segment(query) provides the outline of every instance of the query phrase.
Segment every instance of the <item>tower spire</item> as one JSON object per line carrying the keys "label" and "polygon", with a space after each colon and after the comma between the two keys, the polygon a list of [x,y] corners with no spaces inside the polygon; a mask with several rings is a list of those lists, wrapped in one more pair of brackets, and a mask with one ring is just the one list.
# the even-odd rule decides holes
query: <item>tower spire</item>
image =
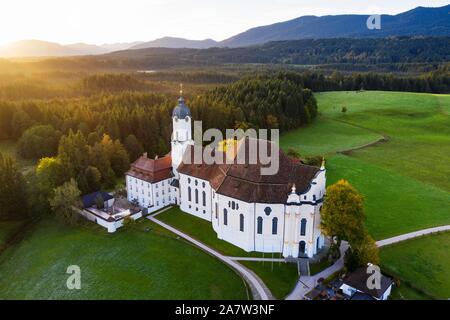
{"label": "tower spire", "polygon": [[322,160],[320,169],[323,170],[325,169],[325,159],[326,158],[322,157]]}
{"label": "tower spire", "polygon": [[183,85],[184,84],[180,83],[180,89],[179,94],[180,92],[180,97],[182,97],[183,93]]}

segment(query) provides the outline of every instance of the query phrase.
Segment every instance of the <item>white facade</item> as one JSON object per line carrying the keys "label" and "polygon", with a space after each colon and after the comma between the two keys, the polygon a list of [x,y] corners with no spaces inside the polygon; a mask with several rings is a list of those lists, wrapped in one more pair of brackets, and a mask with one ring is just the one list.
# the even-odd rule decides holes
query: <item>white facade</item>
{"label": "white facade", "polygon": [[[88,220],[94,222],[99,225],[107,229],[108,233],[112,233],[116,232],[119,228],[123,226],[123,218],[115,219],[111,220],[111,221],[94,214],[93,212],[86,210],[80,210],[79,213]],[[131,215],[129,216],[134,220],[136,220],[142,217],[142,213],[141,211]]]}
{"label": "white facade", "polygon": [[126,182],[127,198],[129,202],[136,202],[141,207],[146,209],[148,213],[153,212],[174,203],[177,196],[175,189],[171,187],[172,178],[166,179],[153,183],[128,175],[126,177]]}
{"label": "white facade", "polygon": [[210,185],[209,181],[204,180],[197,178],[188,176],[183,174],[179,174],[180,196],[180,200],[179,204],[182,211],[189,213],[195,216],[206,220],[211,222],[212,206],[212,189]]}
{"label": "white facade", "polygon": [[149,213],[171,204],[179,205],[181,210],[197,217],[211,222],[211,226],[216,233],[218,238],[233,244],[247,251],[268,252],[279,252],[285,257],[311,257],[319,251],[324,245],[324,238],[320,230],[320,212],[325,194],[326,172],[323,165],[309,184],[309,188],[303,194],[297,194],[294,186],[283,203],[250,203],[218,193],[212,187],[209,181],[192,176],[177,172],[178,167],[188,146],[193,144],[190,112],[181,97],[178,105],[173,111],[173,130],[171,142],[171,152],[172,170],[174,177],[155,183],[150,183],[128,175],[126,183],[129,201],[137,201],[140,206],[147,208]]}

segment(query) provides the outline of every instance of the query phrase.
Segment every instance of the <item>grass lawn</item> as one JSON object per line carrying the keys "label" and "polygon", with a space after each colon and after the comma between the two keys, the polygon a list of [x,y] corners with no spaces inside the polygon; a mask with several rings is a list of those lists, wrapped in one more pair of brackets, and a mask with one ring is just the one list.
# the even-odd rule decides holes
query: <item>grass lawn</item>
{"label": "grass lawn", "polygon": [[[280,141],[282,148],[296,147],[301,155],[318,155],[327,153],[327,183],[331,184],[342,178],[349,180],[364,196],[367,216],[367,227],[376,240],[424,228],[450,223],[450,178],[450,165],[448,161],[450,154],[450,95],[440,95],[397,92],[366,91],[361,93],[351,92],[329,92],[316,94],[320,114],[315,124],[283,135]],[[351,152],[350,156],[336,155],[334,151],[364,144],[377,139],[382,135],[389,135],[390,141]],[[344,106],[348,109],[345,114],[340,111]]]}
{"label": "grass lawn", "polygon": [[367,219],[366,224],[373,237],[378,240],[421,229],[450,223],[450,193],[396,172],[385,169],[361,159],[340,155],[336,155],[327,160],[327,183],[331,184],[344,177],[366,197],[364,202]]}
{"label": "grass lawn", "polygon": [[225,255],[241,257],[247,256],[258,257],[262,257],[262,253],[248,252],[225,241],[218,239],[216,234],[212,227],[211,222],[202,219],[183,212],[181,211],[179,207],[174,207],[156,216],[157,219],[170,225],[182,231],[218,251]]}
{"label": "grass lawn", "polygon": [[404,284],[401,284],[400,287],[393,287],[391,294],[389,298],[391,300],[430,300],[433,299],[426,295],[421,293],[415,289],[411,288]]}
{"label": "grass lawn", "polygon": [[[93,224],[88,224],[78,227],[64,227],[51,220],[41,221],[27,236],[22,242],[4,252],[0,257],[0,299],[247,299],[246,287],[243,281],[236,273],[214,258],[181,240],[147,220],[143,219],[134,229],[121,230],[114,234],[107,234],[105,230]],[[66,285],[67,276],[66,271],[69,265],[78,265],[81,269],[81,290],[67,290]],[[151,227],[151,231],[145,231],[145,227]]]}
{"label": "grass lawn", "polygon": [[310,275],[312,276],[324,270],[333,264],[333,262],[329,261],[326,259],[322,259],[321,261],[314,263],[310,263],[309,267],[310,269]]}
{"label": "grass lawn", "polygon": [[401,279],[406,280],[415,286],[420,288],[431,295],[441,299],[450,299],[450,232],[446,232],[410,240],[386,247],[380,250],[380,254],[382,267],[396,275]]}
{"label": "grass lawn", "polygon": [[239,261],[239,262],[255,272],[263,281],[277,299],[283,299],[291,292],[295,285],[298,279],[298,274],[297,265],[292,263],[282,263],[274,262],[273,265],[269,262],[245,261]]}
{"label": "grass lawn", "polygon": [[[280,147],[285,150],[292,148],[298,151],[301,156],[323,155],[339,151],[364,145],[371,142],[379,140],[383,136],[358,127],[319,116],[314,122],[306,127],[297,129],[283,134],[280,138]],[[319,105],[319,110],[321,109],[321,105]]]}
{"label": "grass lawn", "polygon": [[0,246],[4,244],[7,240],[23,223],[23,221],[3,221],[1,222],[0,223]]}
{"label": "grass lawn", "polygon": [[[263,253],[251,252],[247,252],[225,241],[217,239],[217,235],[214,231],[210,222],[193,216],[183,212],[177,206],[162,213],[156,217],[156,218],[188,234],[194,238],[215,249],[223,254],[230,256],[238,256],[263,257]],[[239,261],[239,262],[254,271],[264,282],[276,298],[283,299],[292,289],[298,278],[297,266],[294,264],[278,263],[274,263],[272,272],[272,264],[267,262]],[[280,258],[280,253],[273,255],[274,258]],[[273,254],[265,254],[264,257],[270,258]]]}
{"label": "grass lawn", "polygon": [[[353,152],[352,156],[362,159],[395,172],[424,182],[450,192],[450,166],[448,160],[450,153],[450,95],[439,95],[415,93],[368,91],[363,93],[347,92],[340,92],[322,93],[317,95],[319,110],[325,115],[333,119],[353,124],[388,135],[392,139],[386,143]],[[344,115],[340,110],[340,106],[346,106],[348,110]]]}

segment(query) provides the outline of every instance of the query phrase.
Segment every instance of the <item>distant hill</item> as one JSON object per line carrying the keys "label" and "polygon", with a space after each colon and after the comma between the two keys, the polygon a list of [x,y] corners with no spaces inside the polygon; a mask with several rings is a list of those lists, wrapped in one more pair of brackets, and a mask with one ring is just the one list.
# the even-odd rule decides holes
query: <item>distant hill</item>
{"label": "distant hill", "polygon": [[381,15],[381,30],[369,30],[366,25],[369,15],[347,15],[323,16],[319,17],[315,16],[304,16],[291,20],[266,26],[256,27],[220,42],[220,46],[239,47],[265,43],[271,41],[304,39],[311,38],[354,38],[377,37],[400,36],[450,36],[450,5],[437,8],[430,8],[418,7],[409,11],[395,15]]}
{"label": "distant hill", "polygon": [[144,43],[143,41],[137,41],[133,42],[116,43],[108,44],[106,43],[99,46],[109,51],[110,52],[124,50],[126,50],[138,45]]}
{"label": "distant hill", "polygon": [[72,49],[76,51],[81,55],[94,55],[107,53],[112,51],[100,46],[87,44],[83,43],[77,43],[75,44],[65,45],[64,47]]}
{"label": "distant hill", "polygon": [[185,48],[204,49],[212,47],[218,46],[218,42],[211,39],[199,40],[191,40],[182,38],[170,37],[164,37],[151,41],[142,43],[132,47],[129,49],[138,49],[158,47],[171,48]]}
{"label": "distant hill", "polygon": [[[56,56],[96,55],[132,49],[137,50],[149,48],[168,48],[179,49],[183,48],[198,49],[206,49],[222,47],[244,47],[264,44],[269,42],[278,41],[307,39],[370,38],[383,38],[396,36],[433,37],[441,37],[450,36],[450,5],[437,8],[418,7],[409,11],[395,15],[381,15],[381,30],[368,30],[366,23],[369,16],[365,15],[304,16],[291,20],[270,25],[253,28],[223,41],[217,42],[211,39],[199,40],[193,40],[171,37],[165,37],[146,42],[138,42],[92,45],[82,43],[63,45],[56,43],[34,40],[19,41],[0,48],[0,57],[31,57]],[[234,59],[243,59],[238,57]]]}
{"label": "distant hill", "polygon": [[61,56],[80,55],[85,54],[73,48],[64,46],[60,44],[56,43],[49,42],[37,40],[23,40],[15,42],[3,47],[0,47],[0,57],[33,57],[56,56]]}
{"label": "distant hill", "polygon": [[121,43],[113,44],[93,45],[82,43],[78,43],[66,45],[62,45],[58,43],[36,40],[23,40],[14,42],[4,46],[0,47],[0,57],[10,58],[11,57],[49,57],[89,55],[98,55],[120,50],[126,50],[133,46],[140,44],[142,42]]}
{"label": "distant hill", "polygon": [[383,63],[441,62],[450,61],[450,37],[391,37],[389,38],[361,39],[346,38],[330,39],[312,39],[277,41],[269,42],[265,44],[245,47],[227,48],[192,49],[184,48],[149,48],[134,50],[128,50],[115,52],[99,57],[102,61],[112,59],[131,59],[144,64],[149,61],[153,67],[161,63],[177,64],[184,63],[189,65],[202,64],[243,63],[309,64],[354,63],[366,64]]}

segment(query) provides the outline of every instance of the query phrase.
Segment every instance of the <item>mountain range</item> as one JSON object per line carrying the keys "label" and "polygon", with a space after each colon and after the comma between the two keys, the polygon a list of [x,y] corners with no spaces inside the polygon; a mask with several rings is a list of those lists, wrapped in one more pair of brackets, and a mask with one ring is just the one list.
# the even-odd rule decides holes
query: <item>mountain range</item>
{"label": "mountain range", "polygon": [[400,36],[450,36],[450,5],[434,8],[419,7],[396,15],[381,15],[381,29],[369,30],[366,25],[369,15],[342,15],[312,16],[304,16],[291,20],[264,26],[256,27],[219,42],[210,39],[200,40],[193,40],[171,37],[165,37],[146,42],[141,41],[126,43],[92,45],[81,43],[66,45],[36,40],[25,40],[12,43],[8,46],[0,47],[0,57],[26,57],[90,55],[97,55],[117,51],[159,47],[166,48],[185,48],[204,49],[214,47],[241,47],[264,44],[271,41],[330,38],[360,38]]}

